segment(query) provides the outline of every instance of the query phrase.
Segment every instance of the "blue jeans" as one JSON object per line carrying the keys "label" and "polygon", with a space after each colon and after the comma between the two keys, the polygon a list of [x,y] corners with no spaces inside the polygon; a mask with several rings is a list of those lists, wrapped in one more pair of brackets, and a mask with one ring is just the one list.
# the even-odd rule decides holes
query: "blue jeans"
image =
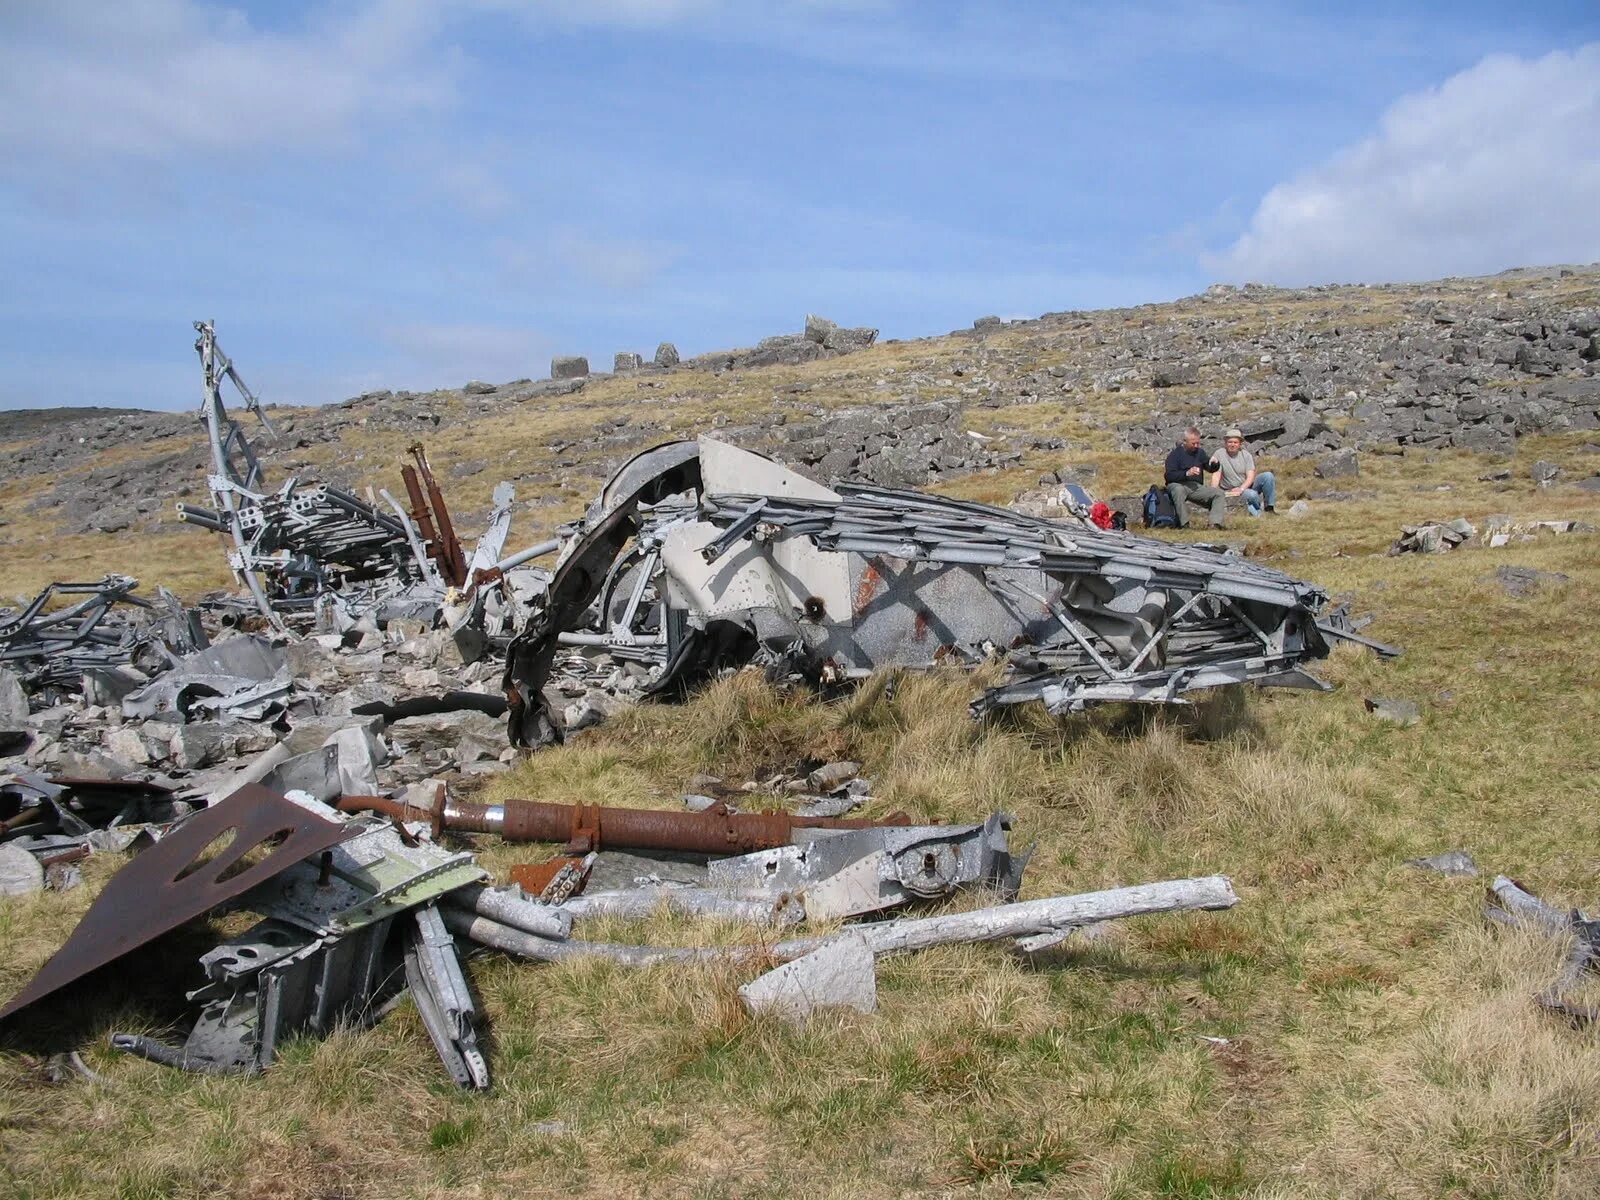
{"label": "blue jeans", "polygon": [[1263,506],[1275,509],[1276,495],[1275,475],[1270,471],[1264,471],[1257,474],[1252,487],[1242,490],[1240,497],[1245,503],[1249,516],[1260,516]]}

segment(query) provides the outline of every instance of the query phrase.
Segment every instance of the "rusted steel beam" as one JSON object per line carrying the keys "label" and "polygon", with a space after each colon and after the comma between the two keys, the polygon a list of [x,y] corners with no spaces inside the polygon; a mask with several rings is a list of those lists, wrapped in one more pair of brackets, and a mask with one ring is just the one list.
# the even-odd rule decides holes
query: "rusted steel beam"
{"label": "rusted steel beam", "polygon": [[411,507],[411,516],[417,527],[419,534],[427,548],[427,552],[439,568],[442,577],[449,577],[449,564],[434,526],[431,514],[415,468],[410,465],[403,465],[401,473]]}
{"label": "rusted steel beam", "polygon": [[591,805],[564,805],[512,799],[500,804],[476,804],[450,800],[445,804],[439,821],[444,829],[465,832],[492,833],[514,842],[533,841],[564,843],[569,853],[583,853],[601,848],[671,850],[718,854],[739,854],[791,844],[795,829],[860,829],[878,826],[911,824],[909,816],[901,811],[879,820],[801,817],[787,813],[734,813],[722,805],[700,812],[616,808]]}
{"label": "rusted steel beam", "polygon": [[[413,456],[438,530],[440,556],[436,559],[448,584],[459,588],[467,583],[467,565],[465,556],[456,534],[441,491],[433,474],[423,446],[420,442],[408,447]],[[407,483],[408,490],[413,486],[409,477]]]}

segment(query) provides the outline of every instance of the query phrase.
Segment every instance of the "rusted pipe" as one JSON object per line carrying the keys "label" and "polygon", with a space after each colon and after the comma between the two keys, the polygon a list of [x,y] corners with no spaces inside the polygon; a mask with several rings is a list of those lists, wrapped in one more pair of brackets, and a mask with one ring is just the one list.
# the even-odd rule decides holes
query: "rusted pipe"
{"label": "rusted pipe", "polygon": [[345,795],[338,800],[336,806],[340,811],[348,813],[375,812],[405,823],[424,823],[430,826],[436,839],[442,832],[441,817],[446,806],[444,784],[439,784],[435,790],[434,799],[432,805],[420,805],[381,796]]}
{"label": "rusted pipe", "polygon": [[910,825],[910,815],[899,811],[880,819],[803,817],[787,813],[734,813],[721,804],[701,812],[615,808],[592,805],[564,805],[512,799],[499,804],[477,804],[450,799],[441,785],[432,808],[378,796],[346,795],[336,805],[343,812],[376,812],[404,822],[428,822],[437,838],[443,831],[495,834],[511,842],[562,842],[571,853],[584,853],[602,848],[672,850],[714,854],[741,854],[791,844],[795,829],[855,829]]}
{"label": "rusted pipe", "polygon": [[496,834],[513,843],[531,841],[564,843],[570,853],[583,853],[601,848],[674,850],[714,854],[737,854],[789,845],[797,828],[852,829],[911,824],[909,816],[901,811],[879,820],[801,817],[786,813],[735,813],[720,805],[699,813],[555,804],[513,799],[500,804],[474,804],[449,799],[443,806],[439,824],[446,830]]}

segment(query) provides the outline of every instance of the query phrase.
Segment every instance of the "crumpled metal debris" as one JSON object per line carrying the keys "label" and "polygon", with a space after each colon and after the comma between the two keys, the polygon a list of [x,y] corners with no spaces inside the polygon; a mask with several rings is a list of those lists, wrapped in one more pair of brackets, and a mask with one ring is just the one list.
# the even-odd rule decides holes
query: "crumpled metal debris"
{"label": "crumpled metal debris", "polygon": [[[875,1006],[874,957],[953,942],[1056,937],[1089,923],[1144,913],[1227,907],[1237,899],[1219,876],[1015,904],[1027,855],[1012,855],[1006,814],[969,826],[870,825],[842,830],[785,825],[791,844],[718,860],[705,869],[706,886],[674,888],[656,883],[598,896],[554,895],[544,904],[513,889],[491,888],[472,854],[433,844],[431,816],[450,807],[437,796],[431,810],[379,797],[342,797],[345,813],[299,793],[283,796],[251,784],[176,823],[110,880],[59,953],[0,1012],[0,1019],[14,1016],[178,925],[225,907],[252,910],[261,920],[200,956],[206,983],[187,994],[198,1013],[181,1045],[134,1033],[113,1035],[113,1046],[187,1071],[259,1071],[269,1068],[285,1038],[378,1019],[406,987],[451,1078],[462,1087],[487,1088],[490,1066],[478,1040],[478,1010],[457,950],[457,937],[546,962],[594,954],[628,965],[722,960],[790,963],[740,990],[750,1008],[801,1020],[818,1005]],[[744,947],[659,948],[579,941],[571,937],[574,919],[603,914],[643,916],[662,903],[691,915],[782,924],[842,920],[947,897],[970,888],[987,889],[996,902],[974,911],[851,925],[843,933]],[[712,852],[739,848],[740,839],[723,839]]]}
{"label": "crumpled metal debris", "polygon": [[799,906],[808,921],[829,921],[951,895],[963,888],[987,885],[1007,900],[1016,898],[1030,851],[1014,857],[1009,848],[1010,815],[996,812],[983,824],[962,826],[912,826],[862,829],[850,831],[796,830],[793,845],[716,861],[709,868],[710,887],[746,899],[758,897]]}
{"label": "crumpled metal debris", "polygon": [[[292,477],[275,492],[266,491],[263,471],[244,431],[228,412],[221,395],[224,382],[231,383],[271,436],[274,432],[263,409],[217,342],[211,321],[194,323],[203,376],[202,418],[211,444],[213,470],[207,481],[214,506],[209,509],[180,502],[176,508],[179,521],[231,536],[230,566],[265,618],[276,628],[284,629],[283,612],[311,613],[323,595],[339,595],[346,605],[358,593],[371,604],[417,587],[432,592],[435,606],[442,600],[444,584],[437,563],[457,564],[462,554],[430,472],[426,498],[410,466],[405,476],[417,506],[410,515],[386,494],[389,511],[330,484],[304,484]],[[422,538],[415,522],[426,514],[430,534],[437,525],[441,535]]]}
{"label": "crumpled metal debris", "polygon": [[1465,518],[1456,518],[1451,521],[1402,526],[1400,535],[1387,552],[1392,556],[1407,553],[1437,553],[1446,552],[1470,543],[1494,548],[1537,541],[1540,537],[1595,532],[1595,527],[1583,521],[1571,519],[1516,522],[1508,515],[1498,514],[1486,518],[1482,530]]}
{"label": "crumpled metal debris", "polygon": [[164,826],[193,812],[195,806],[161,785],[146,780],[82,778],[22,771],[0,775],[0,842],[32,853],[44,866],[71,861],[73,856],[95,848],[118,848],[119,835],[130,841],[147,828]]}
{"label": "crumpled metal debris", "polygon": [[1592,919],[1578,908],[1565,912],[1546,904],[1515,881],[1501,875],[1494,878],[1489,889],[1489,899],[1484,908],[1485,918],[1498,923],[1532,926],[1554,936],[1571,938],[1571,948],[1559,976],[1534,999],[1540,1006],[1561,1014],[1577,1025],[1591,1025],[1600,1021],[1600,1008],[1576,1002],[1568,995],[1586,974],[1600,969],[1600,919]]}
{"label": "crumpled metal debris", "polygon": [[[212,322],[194,322],[203,379],[202,417],[212,449],[211,508],[179,502],[178,520],[231,538],[230,566],[260,613],[275,629],[286,629],[289,619],[314,620],[322,628],[345,633],[369,613],[381,620],[404,616],[437,616],[448,602],[457,606],[450,623],[453,634],[480,625],[492,591],[507,583],[507,573],[554,546],[501,560],[515,494],[508,483],[496,489],[494,513],[469,562],[422,444],[409,447],[413,462],[401,468],[409,509],[385,489],[364,498],[334,485],[291,478],[269,492],[264,472],[245,432],[223,403],[222,386],[230,383],[270,436],[276,436],[264,410],[218,343]],[[459,609],[461,588],[481,593]]]}
{"label": "crumpled metal debris", "polygon": [[[139,583],[132,577],[109,574],[97,583],[53,582],[19,611],[0,610],[0,663],[18,670],[25,681],[36,686],[71,683],[86,671],[126,665],[135,661],[150,641],[154,632],[148,623],[128,621],[119,604],[148,611],[156,608],[152,602],[133,594]],[[64,608],[51,609],[50,604],[58,597],[84,597]]]}
{"label": "crumpled metal debris", "polygon": [[1008,678],[974,703],[974,713],[1037,699],[1059,713],[1106,701],[1183,702],[1184,692],[1236,683],[1323,688],[1302,669],[1350,634],[1348,624],[1321,618],[1327,599],[1321,589],[1232,554],[1097,529],[1091,522],[1053,522],[920,493],[856,486],[823,487],[762,456],[705,437],[656,447],[629,461],[607,483],[557,561],[553,577],[508,652],[504,684],[512,703],[508,728],[514,745],[550,744],[627,698],[661,695],[725,666],[755,663],[775,675],[832,684],[890,666],[970,665],[1004,658]]}
{"label": "crumpled metal debris", "polygon": [[[260,1071],[271,1064],[282,1041],[299,1032],[327,1033],[339,1022],[373,1020],[386,1000],[409,983],[423,1020],[453,1079],[467,1087],[488,1086],[487,1064],[476,1044],[474,1003],[454,947],[434,904],[439,897],[485,880],[472,855],[438,848],[404,827],[349,818],[302,794],[281,795],[252,784],[179,824],[111,879],[64,946],[2,1010],[0,1018],[11,1017],[174,927],[226,905],[250,908],[264,919],[200,957],[208,983],[187,995],[201,1009],[182,1047],[137,1034],[115,1034],[112,1045],[157,1062],[199,1071]],[[540,928],[560,935],[570,926],[566,918],[550,917]],[[399,948],[391,935],[397,925],[405,930]]]}
{"label": "crumpled metal debris", "polygon": [[[46,963],[32,981],[0,1010],[0,1019],[9,1017],[154,938],[213,909],[277,874],[288,864],[337,844],[355,832],[339,820],[330,820],[311,805],[252,786],[240,790],[222,804],[198,812],[130,862],[109,881],[60,951]],[[257,859],[248,857],[255,851],[265,852]]]}
{"label": "crumpled metal debris", "polygon": [[1392,556],[1408,553],[1439,553],[1451,550],[1469,541],[1477,535],[1477,528],[1464,517],[1445,522],[1402,526],[1399,536],[1387,553]]}

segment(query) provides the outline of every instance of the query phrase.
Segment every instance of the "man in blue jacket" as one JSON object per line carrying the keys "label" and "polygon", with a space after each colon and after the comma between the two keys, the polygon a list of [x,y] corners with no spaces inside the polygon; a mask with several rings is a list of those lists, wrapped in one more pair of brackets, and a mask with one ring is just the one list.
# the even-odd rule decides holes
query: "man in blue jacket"
{"label": "man in blue jacket", "polygon": [[1186,528],[1189,523],[1187,502],[1209,503],[1209,516],[1212,527],[1223,528],[1225,519],[1226,495],[1223,490],[1206,482],[1205,476],[1211,471],[1210,458],[1201,448],[1201,433],[1196,427],[1191,426],[1185,431],[1182,441],[1168,454],[1165,464],[1164,478],[1175,507],[1178,526]]}

